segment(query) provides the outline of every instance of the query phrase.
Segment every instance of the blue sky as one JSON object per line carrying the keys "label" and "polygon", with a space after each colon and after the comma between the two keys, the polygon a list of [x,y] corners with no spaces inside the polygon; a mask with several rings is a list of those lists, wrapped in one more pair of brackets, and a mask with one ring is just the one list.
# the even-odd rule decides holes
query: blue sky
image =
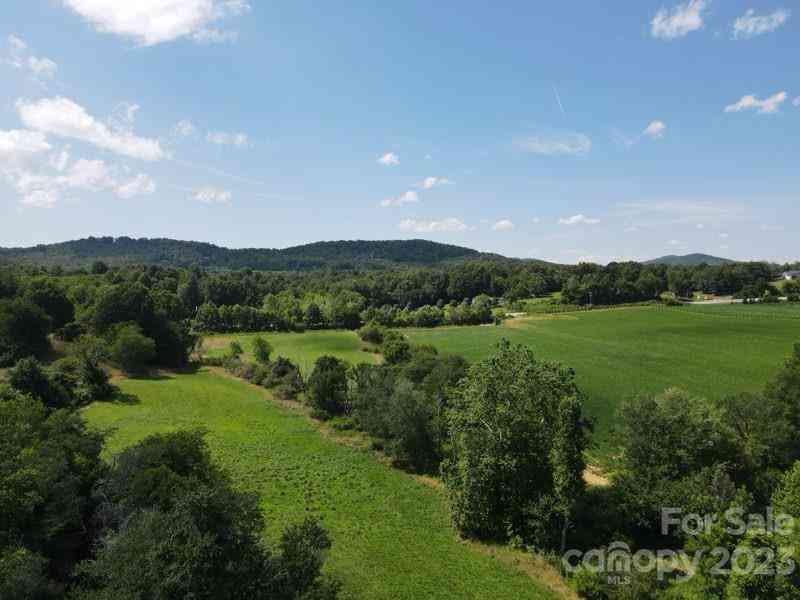
{"label": "blue sky", "polygon": [[800,17],[785,0],[753,3],[721,0],[594,2],[406,2],[402,3],[229,0],[158,0],[34,0],[2,3],[0,15],[0,246],[31,245],[97,235],[194,239],[235,247],[283,247],[317,240],[424,238],[507,254],[566,262],[649,258],[669,253],[703,252],[743,259],[797,260],[800,213],[800,70]]}

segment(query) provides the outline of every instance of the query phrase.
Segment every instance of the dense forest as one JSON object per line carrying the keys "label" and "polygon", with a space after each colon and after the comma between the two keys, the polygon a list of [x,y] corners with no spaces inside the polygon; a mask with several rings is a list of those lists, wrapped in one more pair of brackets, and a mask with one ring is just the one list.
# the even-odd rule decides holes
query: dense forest
{"label": "dense forest", "polygon": [[135,239],[127,237],[91,237],[86,239],[26,248],[0,248],[0,260],[49,265],[58,265],[66,268],[87,267],[97,260],[113,265],[140,264],[181,267],[198,266],[215,269],[294,270],[309,270],[327,267],[342,269],[360,267],[383,268],[400,265],[432,265],[453,261],[480,258],[482,254],[472,249],[420,240],[370,241],[342,241],[320,242],[283,249],[228,249],[208,243],[167,239]]}

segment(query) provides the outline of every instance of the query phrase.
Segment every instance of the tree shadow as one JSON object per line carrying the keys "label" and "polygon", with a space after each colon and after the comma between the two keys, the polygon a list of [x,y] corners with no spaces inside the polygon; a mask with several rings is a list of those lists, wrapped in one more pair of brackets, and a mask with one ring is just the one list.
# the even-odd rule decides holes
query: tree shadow
{"label": "tree shadow", "polygon": [[138,396],[134,394],[128,393],[117,389],[115,392],[107,401],[113,404],[133,405],[137,405],[141,402]]}

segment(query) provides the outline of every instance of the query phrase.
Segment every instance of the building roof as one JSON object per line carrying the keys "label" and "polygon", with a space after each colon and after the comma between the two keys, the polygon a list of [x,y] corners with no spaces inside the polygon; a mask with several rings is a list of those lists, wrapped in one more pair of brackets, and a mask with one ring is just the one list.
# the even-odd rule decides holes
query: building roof
{"label": "building roof", "polygon": [[792,271],[787,271],[783,273],[784,277],[788,276],[793,277],[800,277],[800,270],[796,270]]}

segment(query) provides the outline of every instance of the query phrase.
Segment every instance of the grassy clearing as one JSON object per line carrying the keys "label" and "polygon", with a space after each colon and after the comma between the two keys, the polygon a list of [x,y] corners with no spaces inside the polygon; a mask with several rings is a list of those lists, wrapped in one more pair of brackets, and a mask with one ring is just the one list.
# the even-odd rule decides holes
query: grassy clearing
{"label": "grassy clearing", "polygon": [[344,582],[344,599],[418,599],[423,598],[516,599],[560,597],[536,580],[558,587],[559,583],[549,570],[526,556],[505,548],[490,548],[460,541],[454,532],[441,491],[377,461],[372,452],[338,443],[302,414],[270,401],[267,391],[202,369],[198,374],[178,374],[146,379],[124,379],[118,382],[124,392],[138,396],[139,403],[123,404],[97,403],[85,409],[85,415],[94,427],[113,430],[106,452],[115,453],[150,434],[200,426],[208,429],[208,441],[216,460],[231,473],[239,487],[259,494],[268,523],[268,535],[273,541],[286,523],[299,521],[309,514],[320,515],[335,542],[326,568]]}
{"label": "grassy clearing", "polygon": [[300,333],[229,334],[208,336],[204,340],[203,347],[209,356],[222,356],[232,340],[238,340],[242,345],[248,360],[252,360],[252,339],[257,335],[261,335],[269,341],[274,348],[274,356],[283,356],[298,364],[303,374],[308,375],[311,371],[317,358],[326,354],[334,355],[352,364],[365,363],[378,363],[379,356],[371,352],[365,352],[366,345],[360,340],[355,332],[338,330],[325,330]]}
{"label": "grassy clearing", "polygon": [[587,412],[597,420],[593,457],[603,462],[613,450],[612,421],[615,409],[622,399],[640,393],[658,393],[673,385],[710,399],[740,391],[759,391],[778,370],[796,342],[800,342],[800,305],[731,305],[667,308],[657,307],[627,308],[525,318],[509,321],[499,327],[466,327],[407,331],[409,338],[416,343],[432,344],[443,351],[461,354],[473,362],[489,355],[502,337],[530,346],[539,357],[559,361],[575,369],[579,383],[587,396]]}

